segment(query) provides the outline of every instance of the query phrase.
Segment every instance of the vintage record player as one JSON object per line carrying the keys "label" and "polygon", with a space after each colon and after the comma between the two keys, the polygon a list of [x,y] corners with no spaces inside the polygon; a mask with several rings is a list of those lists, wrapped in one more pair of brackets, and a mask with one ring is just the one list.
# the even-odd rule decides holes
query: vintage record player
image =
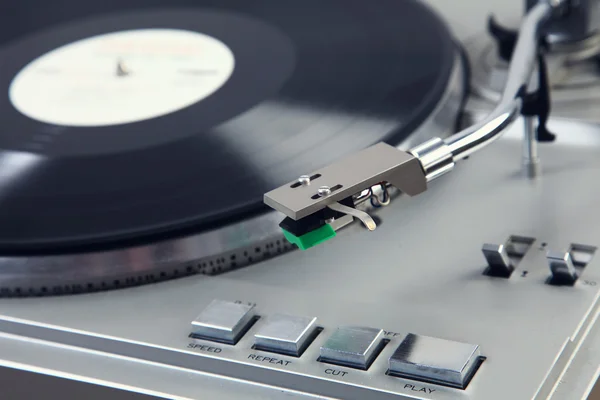
{"label": "vintage record player", "polygon": [[301,398],[459,400],[576,400],[589,398],[600,372],[600,327],[597,321],[600,290],[600,183],[600,0],[455,1],[381,0],[370,3],[358,0],[193,0],[24,1],[0,6],[0,84],[6,94],[0,101],[0,370],[4,398],[63,398],[272,399]]}

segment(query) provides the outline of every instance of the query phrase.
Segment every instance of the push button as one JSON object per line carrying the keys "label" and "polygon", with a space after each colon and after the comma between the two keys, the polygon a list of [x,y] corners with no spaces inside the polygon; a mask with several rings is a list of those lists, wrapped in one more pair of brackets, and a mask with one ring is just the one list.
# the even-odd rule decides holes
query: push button
{"label": "push button", "polygon": [[326,342],[320,349],[320,356],[319,361],[362,369],[368,369],[372,362],[380,352],[385,344],[383,340],[384,331],[380,329],[376,329],[363,327],[340,327],[330,336]]}
{"label": "push button", "polygon": [[262,350],[294,356],[299,356],[310,343],[317,333],[316,318],[295,316],[280,314],[276,314],[268,317],[266,322],[255,335],[255,348]]}
{"label": "push button", "polygon": [[479,346],[412,334],[408,334],[389,360],[389,374],[407,378],[461,388],[465,388],[481,362]]}
{"label": "push button", "polygon": [[192,336],[198,338],[231,344],[235,344],[250,327],[255,320],[254,306],[219,300],[213,300],[192,323],[193,329]]}

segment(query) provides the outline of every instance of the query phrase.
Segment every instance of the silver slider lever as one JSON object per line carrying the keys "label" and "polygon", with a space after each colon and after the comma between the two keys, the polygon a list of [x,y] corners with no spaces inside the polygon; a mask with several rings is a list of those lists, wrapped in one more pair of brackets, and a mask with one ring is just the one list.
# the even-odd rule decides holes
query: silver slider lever
{"label": "silver slider lever", "polygon": [[482,248],[482,251],[489,267],[487,274],[493,276],[509,277],[515,269],[515,266],[509,256],[505,246],[502,244],[499,245],[486,243]]}
{"label": "silver slider lever", "polygon": [[550,282],[551,284],[562,285],[572,285],[578,280],[578,275],[572,261],[571,254],[568,252],[561,252],[551,251],[547,253],[547,259],[552,275]]}

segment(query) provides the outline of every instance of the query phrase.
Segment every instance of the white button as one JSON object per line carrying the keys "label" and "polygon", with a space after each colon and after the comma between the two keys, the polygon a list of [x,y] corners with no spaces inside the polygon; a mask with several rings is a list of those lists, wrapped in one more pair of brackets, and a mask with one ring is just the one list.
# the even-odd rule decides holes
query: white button
{"label": "white button", "polygon": [[286,354],[295,356],[299,356],[303,351],[316,332],[316,318],[293,316],[281,314],[276,314],[267,318],[266,322],[255,335],[255,347],[258,349]]}
{"label": "white button", "polygon": [[456,387],[465,388],[481,361],[479,346],[412,334],[408,334],[389,360],[389,373],[393,375]]}
{"label": "white button", "polygon": [[218,300],[213,300],[192,323],[193,329],[192,335],[199,338],[223,342],[231,344],[235,344],[254,320],[255,314],[253,306],[226,301]]}
{"label": "white button", "polygon": [[383,345],[382,339],[384,334],[383,330],[363,327],[340,327],[330,336],[324,345],[320,348],[320,361],[343,365],[363,369],[367,369],[380,351]]}

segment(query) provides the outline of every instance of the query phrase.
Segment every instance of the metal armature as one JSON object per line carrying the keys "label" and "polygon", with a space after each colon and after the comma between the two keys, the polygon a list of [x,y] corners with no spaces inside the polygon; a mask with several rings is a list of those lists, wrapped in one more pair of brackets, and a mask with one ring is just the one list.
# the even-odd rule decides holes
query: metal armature
{"label": "metal armature", "polygon": [[[295,220],[303,218],[381,182],[387,182],[410,196],[414,196],[426,190],[427,183],[453,170],[454,164],[498,139],[507,127],[520,116],[523,104],[522,94],[529,85],[536,67],[540,40],[542,29],[551,18],[559,18],[563,11],[566,1],[541,1],[530,8],[520,28],[507,79],[501,99],[492,112],[484,119],[472,126],[446,139],[434,138],[405,152],[383,143],[379,143],[317,171],[313,171],[309,176],[320,176],[313,184],[296,185],[291,183],[264,194],[264,203]],[[533,127],[525,139],[525,151],[530,159],[535,157]],[[335,189],[324,195],[316,190],[322,184]]]}
{"label": "metal armature", "polygon": [[443,175],[451,170],[455,163],[496,140],[511,123],[520,116],[523,101],[520,95],[524,89],[529,86],[536,64],[541,26],[552,16],[554,8],[549,2],[540,2],[530,10],[521,26],[517,42],[509,69],[507,81],[500,101],[491,113],[480,122],[444,140],[435,138],[408,151],[414,154],[422,163],[429,181]]}

